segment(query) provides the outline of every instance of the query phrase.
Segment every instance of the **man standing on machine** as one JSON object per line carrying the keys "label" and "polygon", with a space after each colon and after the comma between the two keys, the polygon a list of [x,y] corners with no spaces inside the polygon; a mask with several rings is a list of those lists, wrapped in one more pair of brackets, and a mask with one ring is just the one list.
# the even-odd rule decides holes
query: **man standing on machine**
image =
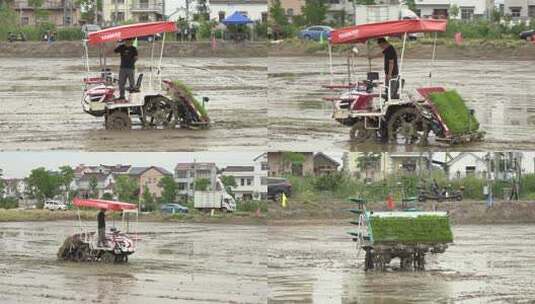
{"label": "man standing on machine", "polygon": [[135,69],[135,63],[138,58],[138,53],[136,48],[132,44],[132,40],[128,39],[122,43],[117,46],[114,51],[115,53],[119,53],[121,58],[120,68],[119,75],[119,86],[120,96],[117,98],[124,101],[125,97],[125,87],[127,79],[128,79],[130,87],[131,88],[135,87],[135,81],[134,77]]}

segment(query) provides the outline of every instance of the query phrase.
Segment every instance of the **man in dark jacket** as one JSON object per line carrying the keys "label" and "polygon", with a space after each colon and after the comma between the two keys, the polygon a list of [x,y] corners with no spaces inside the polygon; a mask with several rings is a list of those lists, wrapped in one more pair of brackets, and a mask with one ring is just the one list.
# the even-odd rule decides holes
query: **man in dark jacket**
{"label": "man in dark jacket", "polygon": [[105,209],[101,209],[97,216],[98,224],[98,246],[105,246],[106,242],[105,241],[105,212],[106,210]]}
{"label": "man in dark jacket", "polygon": [[399,81],[395,81],[389,82],[392,80],[397,80],[399,73],[398,62],[397,57],[397,53],[394,47],[384,38],[378,38],[377,42],[379,46],[382,50],[382,52],[373,56],[370,56],[370,58],[377,58],[384,57],[385,86],[391,87],[391,98],[397,99],[399,96],[398,92],[399,86]]}
{"label": "man in dark jacket", "polygon": [[134,72],[135,74],[135,63],[138,58],[138,53],[136,48],[132,44],[132,40],[128,39],[122,44],[121,44],[115,48],[114,52],[120,54],[121,60],[119,76],[119,86],[120,94],[119,99],[125,99],[125,90],[126,80],[128,79],[130,87],[133,88],[135,85]]}

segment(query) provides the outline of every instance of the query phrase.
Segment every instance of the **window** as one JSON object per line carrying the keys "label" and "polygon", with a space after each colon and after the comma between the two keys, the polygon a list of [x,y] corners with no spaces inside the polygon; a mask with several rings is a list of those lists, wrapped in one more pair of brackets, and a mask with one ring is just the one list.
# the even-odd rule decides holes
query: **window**
{"label": "window", "polygon": [[245,179],[243,178],[240,179],[240,184],[241,186],[245,186]]}
{"label": "window", "polygon": [[[138,21],[141,22],[147,22],[149,21],[149,17],[148,14],[141,14],[139,17]],[[142,5],[142,3],[139,4]]]}
{"label": "window", "polygon": [[181,171],[176,171],[177,178],[187,178],[188,174],[187,175],[188,171],[184,170],[179,170]]}
{"label": "window", "polygon": [[261,15],[261,19],[262,23],[266,23],[268,19],[268,15],[267,12],[262,12]]}
{"label": "window", "polygon": [[474,12],[474,8],[472,7],[461,7],[460,9],[461,15],[461,19],[464,20],[472,20],[473,18]]}
{"label": "window", "polygon": [[528,6],[528,17],[533,18],[535,18],[535,5],[532,5]]}
{"label": "window", "polygon": [[474,166],[466,166],[465,168],[465,172],[466,176],[471,175],[475,175],[476,167]]}
{"label": "window", "polygon": [[224,11],[220,11],[219,10],[218,15],[219,22],[222,22],[225,18],[225,13]]}
{"label": "window", "polygon": [[511,13],[511,17],[520,17],[521,15],[521,7],[511,7],[510,9]]}
{"label": "window", "polygon": [[329,4],[339,4],[340,2],[340,0],[329,0]]}
{"label": "window", "polygon": [[293,8],[288,8],[287,11],[286,15],[288,16],[292,16],[294,15],[294,11]]}
{"label": "window", "polygon": [[261,169],[262,171],[266,171],[269,170],[269,166],[268,162],[262,162],[261,165]]}
{"label": "window", "polygon": [[188,183],[178,183],[178,190],[186,190],[187,184]]}
{"label": "window", "polygon": [[267,178],[265,177],[261,177],[261,185],[267,185]]}
{"label": "window", "polygon": [[420,9],[416,9],[415,12],[415,14],[419,17],[421,17],[421,10]]}
{"label": "window", "polygon": [[247,180],[247,184],[249,187],[252,183],[252,179],[247,179],[246,182]]}

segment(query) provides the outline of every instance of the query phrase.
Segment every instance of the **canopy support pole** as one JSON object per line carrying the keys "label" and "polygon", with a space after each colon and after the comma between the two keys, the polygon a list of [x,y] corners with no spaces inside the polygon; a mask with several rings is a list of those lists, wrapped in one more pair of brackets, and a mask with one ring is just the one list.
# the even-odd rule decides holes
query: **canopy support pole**
{"label": "canopy support pole", "polygon": [[432,86],[432,74],[434,67],[434,63],[436,55],[436,48],[437,38],[437,34],[435,31],[434,36],[433,52],[432,55],[431,68],[429,74],[429,86]]}
{"label": "canopy support pole", "polygon": [[153,88],[153,82],[154,64],[154,52],[155,40],[154,38],[151,44],[151,51],[150,68],[150,72],[149,81],[150,89],[152,92]]}
{"label": "canopy support pole", "polygon": [[[403,43],[400,61],[399,74],[398,76],[399,86],[401,88],[400,93],[402,92],[404,88],[403,89],[402,81],[403,69],[404,55],[406,46],[407,32],[405,32],[404,35],[403,39]],[[390,84],[387,85],[390,87]],[[392,81],[392,80],[393,79],[389,80]]]}
{"label": "canopy support pole", "polygon": [[165,42],[166,37],[166,33],[164,31],[162,38],[162,44],[160,54],[158,69],[158,74],[159,88],[161,88],[161,68],[163,55]]}
{"label": "canopy support pole", "polygon": [[332,52],[332,46],[330,42],[328,45],[329,58],[329,62],[330,80],[330,85],[334,84],[333,83],[333,69]]}

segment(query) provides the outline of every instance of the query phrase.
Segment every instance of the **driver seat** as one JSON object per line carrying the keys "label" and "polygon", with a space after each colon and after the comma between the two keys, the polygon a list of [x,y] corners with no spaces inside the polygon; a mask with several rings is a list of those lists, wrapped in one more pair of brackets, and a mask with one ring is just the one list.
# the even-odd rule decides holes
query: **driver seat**
{"label": "driver seat", "polygon": [[136,82],[136,85],[133,87],[128,88],[128,92],[131,93],[136,93],[140,92],[140,90],[143,78],[144,73],[140,73]]}

